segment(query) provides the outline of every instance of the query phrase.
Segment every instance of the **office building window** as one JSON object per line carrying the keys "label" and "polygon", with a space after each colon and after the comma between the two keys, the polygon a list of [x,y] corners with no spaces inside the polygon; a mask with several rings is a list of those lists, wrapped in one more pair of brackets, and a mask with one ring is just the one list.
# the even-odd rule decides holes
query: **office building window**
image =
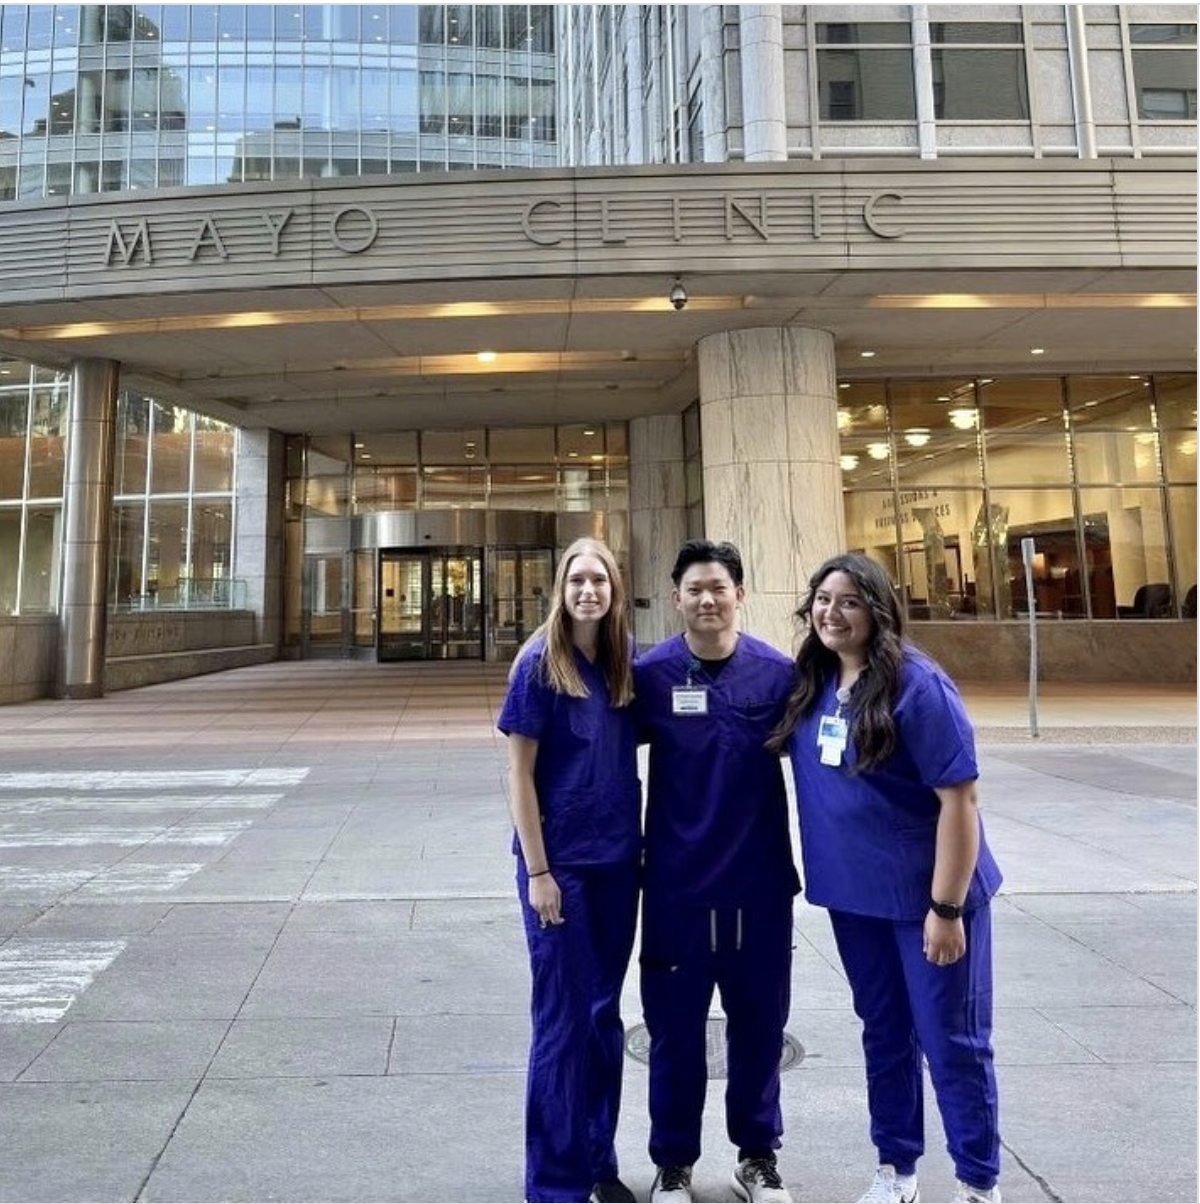
{"label": "office building window", "polygon": [[820,116],[823,121],[914,121],[916,113],[910,25],[900,22],[822,23],[816,25],[816,54]]}
{"label": "office building window", "polygon": [[935,117],[949,120],[1028,120],[1030,113],[1027,76],[1021,24],[1014,22],[963,21],[930,23]]}
{"label": "office building window", "polygon": [[1147,120],[1195,120],[1197,115],[1196,24],[1130,24],[1131,57],[1138,117]]}
{"label": "office building window", "polygon": [[[1196,387],[1193,375],[1125,376],[895,380],[884,382],[843,382],[838,391],[842,473],[848,542],[888,568],[912,619],[1009,619],[1027,615],[1031,607],[1047,618],[1080,619],[1187,617],[1196,600]],[[1020,546],[1023,537],[1035,539],[1034,597],[1026,591]]]}

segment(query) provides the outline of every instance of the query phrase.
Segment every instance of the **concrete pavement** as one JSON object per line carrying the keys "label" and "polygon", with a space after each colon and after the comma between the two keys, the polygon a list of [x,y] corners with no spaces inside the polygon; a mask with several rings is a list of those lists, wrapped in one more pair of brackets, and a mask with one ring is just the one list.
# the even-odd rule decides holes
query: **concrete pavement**
{"label": "concrete pavement", "polygon": [[[387,666],[313,662],[262,666],[80,702],[43,701],[0,709],[0,1200],[294,1200],[515,1201],[521,1198],[521,1110],[527,1033],[527,968],[512,889],[502,741],[491,726],[503,691],[503,672],[481,665]],[[988,833],[1007,880],[996,906],[997,1036],[1008,1201],[1196,1200],[1196,702],[1194,690],[1044,689],[1041,740],[1029,739],[1024,688],[967,687],[964,691],[981,730],[982,790]],[[823,912],[799,902],[791,1032],[805,1055],[783,1076],[788,1132],[780,1163],[797,1200],[855,1200],[871,1175],[858,1031]],[[630,1058],[620,1138],[624,1175],[641,1200],[648,1197],[644,1066]],[[719,1081],[712,1082],[696,1198],[731,1200]],[[931,1101],[922,1197],[946,1201],[953,1178]],[[631,977],[624,1011],[631,1028],[641,1019]]]}

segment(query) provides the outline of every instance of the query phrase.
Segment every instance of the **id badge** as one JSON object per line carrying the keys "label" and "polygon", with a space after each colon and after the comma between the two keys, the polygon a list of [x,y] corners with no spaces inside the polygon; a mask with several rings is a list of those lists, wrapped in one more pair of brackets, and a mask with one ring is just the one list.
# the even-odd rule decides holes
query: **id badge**
{"label": "id badge", "polygon": [[820,764],[835,766],[841,764],[843,754],[847,745],[848,735],[848,721],[840,716],[822,715],[819,722],[817,743],[820,753]]}
{"label": "id badge", "polygon": [[677,686],[672,688],[672,714],[677,715],[706,715],[708,711],[707,703],[708,697],[707,687],[701,686]]}

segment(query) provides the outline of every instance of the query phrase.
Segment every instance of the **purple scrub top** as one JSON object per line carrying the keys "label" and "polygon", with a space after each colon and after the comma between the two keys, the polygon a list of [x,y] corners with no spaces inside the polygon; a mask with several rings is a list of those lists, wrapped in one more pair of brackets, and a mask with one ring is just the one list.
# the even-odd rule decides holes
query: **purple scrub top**
{"label": "purple scrub top", "polygon": [[[711,907],[740,906],[773,897],[791,897],[799,888],[789,833],[786,790],[780,757],[765,748],[765,741],[782,716],[794,673],[791,660],[764,642],[741,633],[733,656],[713,681],[700,666],[681,635],[666,640],[635,662],[635,703],[641,740],[650,742],[644,889],[647,895]],[[674,715],[672,688],[686,686],[690,672],[692,683],[708,687],[707,715]]]}
{"label": "purple scrub top", "polygon": [[[524,651],[509,687],[497,726],[506,735],[518,734],[539,741],[533,776],[542,817],[543,835],[550,866],[615,864],[636,860],[640,852],[641,785],[637,775],[636,730],[632,706],[615,708],[610,705],[608,687],[601,669],[576,650],[576,664],[590,696],[581,699],[557,692],[546,681],[542,666],[543,639]],[[514,835],[513,850],[519,854],[519,844]]]}
{"label": "purple scrub top", "polygon": [[[906,645],[895,712],[897,749],[885,763],[870,772],[852,773],[856,758],[852,737],[839,766],[821,765],[817,737],[820,716],[836,714],[836,674],[831,675],[815,708],[798,724],[788,744],[796,783],[803,862],[809,901],[823,907],[894,920],[921,920],[927,913],[930,903],[939,802],[935,789],[978,778],[973,729],[956,686],[934,661]],[[993,896],[1003,880],[985,839],[981,819],[979,855],[966,900],[968,909],[979,906]],[[849,707],[842,714],[853,725]]]}

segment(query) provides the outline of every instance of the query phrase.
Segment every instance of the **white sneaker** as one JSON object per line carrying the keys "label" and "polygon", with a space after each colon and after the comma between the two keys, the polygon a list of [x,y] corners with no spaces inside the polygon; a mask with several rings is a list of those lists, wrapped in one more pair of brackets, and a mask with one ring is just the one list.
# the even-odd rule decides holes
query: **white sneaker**
{"label": "white sneaker", "polygon": [[692,1204],[693,1198],[691,1189],[692,1171],[691,1166],[669,1166],[658,1168],[650,1192],[650,1204]]}
{"label": "white sneaker", "polygon": [[1002,1199],[998,1183],[989,1189],[983,1189],[972,1187],[962,1181],[957,1181],[954,1195],[952,1199],[954,1204],[1001,1204]]}
{"label": "white sneaker", "polygon": [[920,1197],[916,1174],[899,1176],[894,1167],[888,1163],[878,1167],[871,1185],[866,1193],[859,1198],[859,1204],[918,1204]]}
{"label": "white sneaker", "polygon": [[739,1199],[756,1204],[792,1204],[792,1199],[781,1178],[774,1158],[757,1157],[744,1159],[735,1166],[731,1180],[733,1189]]}

